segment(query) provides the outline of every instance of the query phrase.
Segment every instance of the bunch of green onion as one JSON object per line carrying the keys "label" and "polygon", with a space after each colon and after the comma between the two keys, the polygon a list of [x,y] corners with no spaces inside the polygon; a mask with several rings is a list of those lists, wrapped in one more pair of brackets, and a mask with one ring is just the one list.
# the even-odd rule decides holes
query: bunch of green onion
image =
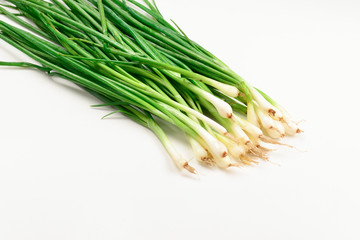
{"label": "bunch of green onion", "polygon": [[163,18],[155,3],[144,0],[144,4],[133,0],[7,0],[0,7],[0,12],[14,22],[16,26],[0,20],[0,38],[36,61],[39,65],[23,62],[0,62],[0,65],[35,68],[53,76],[58,76],[73,82],[101,100],[103,104],[96,106],[111,106],[121,113],[153,131],[161,141],[178,168],[197,173],[174,147],[158,123],[162,119],[176,126],[187,134],[197,160],[203,163],[225,168],[253,164],[258,159],[268,159],[267,153],[270,149],[264,147],[263,143],[282,144],[277,140],[287,135],[294,135],[301,132],[297,125],[283,108],[263,92],[255,88],[229,68],[226,64],[188,37],[175,23],[171,24]]}

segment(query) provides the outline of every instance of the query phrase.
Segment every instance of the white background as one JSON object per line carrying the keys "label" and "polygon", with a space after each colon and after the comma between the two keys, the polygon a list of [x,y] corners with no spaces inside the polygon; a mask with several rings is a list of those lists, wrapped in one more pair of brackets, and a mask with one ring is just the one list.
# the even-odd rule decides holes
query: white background
{"label": "white background", "polygon": [[[360,239],[359,226],[360,207],[359,182],[359,135],[360,29],[360,2],[355,0],[303,0],[246,1],[230,0],[219,1],[199,0],[187,0],[175,1],[157,0],[165,16],[174,19],[192,38],[211,50],[252,83],[276,98],[299,120],[305,119],[303,135],[285,141],[307,151],[303,152],[282,148],[272,154],[271,163],[262,163],[256,167],[224,171],[202,167],[193,161],[200,174],[199,178],[181,174],[174,166],[159,142],[152,133],[119,115],[100,121],[110,109],[91,109],[89,105],[99,103],[93,97],[62,81],[52,79],[37,71],[5,68],[0,69],[0,240],[115,239],[271,239],[277,240],[302,239]],[[27,57],[0,41],[0,61],[25,61]],[[174,141],[188,159],[192,158],[189,147],[177,136]],[[170,136],[180,135],[169,127]]]}

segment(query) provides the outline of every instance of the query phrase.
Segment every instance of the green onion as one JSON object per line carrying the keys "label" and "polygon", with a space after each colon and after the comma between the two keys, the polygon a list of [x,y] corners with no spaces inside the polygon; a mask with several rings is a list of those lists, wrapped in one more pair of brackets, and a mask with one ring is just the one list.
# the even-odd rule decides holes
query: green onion
{"label": "green onion", "polygon": [[[175,148],[158,123],[160,118],[174,125],[186,133],[197,160],[208,165],[216,165],[221,168],[254,164],[259,159],[268,159],[269,149],[262,146],[262,142],[284,145],[276,139],[302,132],[297,125],[283,108],[270,97],[246,81],[210,52],[192,40],[173,22],[175,27],[164,18],[155,4],[145,0],[145,5],[133,0],[53,0],[49,2],[42,0],[7,0],[0,7],[0,14],[5,15],[10,21],[0,21],[0,39],[37,61],[39,65],[25,62],[0,62],[0,66],[7,66],[37,69],[51,76],[58,76],[74,83],[99,99],[102,103],[93,107],[110,106],[116,109],[109,114],[121,113],[143,126],[152,130],[162,143],[177,167],[195,174],[198,173]],[[8,22],[20,24],[25,30],[16,27]]]}

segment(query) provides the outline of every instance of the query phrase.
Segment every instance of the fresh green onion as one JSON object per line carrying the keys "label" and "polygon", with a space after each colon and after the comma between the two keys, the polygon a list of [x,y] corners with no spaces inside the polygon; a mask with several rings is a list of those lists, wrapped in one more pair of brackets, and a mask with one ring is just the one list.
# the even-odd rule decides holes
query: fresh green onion
{"label": "fresh green onion", "polygon": [[[71,81],[99,99],[102,103],[93,107],[110,106],[116,110],[109,114],[121,113],[143,126],[152,130],[162,143],[177,167],[195,174],[198,173],[175,148],[157,121],[162,119],[174,125],[186,133],[193,150],[196,159],[202,163],[223,168],[255,164],[258,159],[269,159],[267,154],[270,150],[261,145],[265,143],[285,145],[277,140],[287,135],[293,135],[302,132],[284,108],[267,95],[243,79],[209,51],[190,39],[178,25],[173,22],[175,27],[164,18],[155,3],[145,0],[145,4],[132,0],[50,0],[5,0],[6,4],[0,4],[0,13],[8,18],[7,22],[0,21],[0,39],[34,59],[38,64],[22,62],[0,62],[0,66],[7,66],[37,69],[51,76],[57,76]],[[8,22],[21,25],[25,30],[16,27]]]}

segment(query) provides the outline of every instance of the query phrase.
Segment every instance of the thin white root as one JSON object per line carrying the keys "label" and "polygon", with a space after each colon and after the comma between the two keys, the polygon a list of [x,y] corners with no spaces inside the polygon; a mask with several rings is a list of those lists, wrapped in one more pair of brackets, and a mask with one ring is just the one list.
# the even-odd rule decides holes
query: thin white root
{"label": "thin white root", "polygon": [[187,161],[183,166],[184,169],[193,174],[198,175],[198,174],[197,170],[189,165]]}
{"label": "thin white root", "polygon": [[262,135],[258,137],[260,138],[260,140],[266,143],[270,143],[271,144],[285,146],[291,148],[295,148],[294,146],[282,143],[276,140],[263,135]]}
{"label": "thin white root", "polygon": [[248,151],[248,152],[257,157],[264,160],[268,160],[268,156],[267,156],[266,152],[265,152],[261,149],[256,146],[250,142],[248,145],[249,146]]}
{"label": "thin white root", "polygon": [[275,150],[277,149],[271,149],[264,147],[260,145],[255,146],[262,151],[266,153],[267,152],[277,151]]}
{"label": "thin white root", "polygon": [[240,161],[244,164],[248,166],[250,166],[254,164],[258,165],[260,163],[258,162],[254,159],[249,156],[245,155],[243,155],[242,157],[241,155]]}
{"label": "thin white root", "polygon": [[279,167],[280,167],[282,166],[278,163],[276,163],[272,161],[268,161],[269,163]]}
{"label": "thin white root", "polygon": [[307,121],[304,119],[301,120],[294,123],[296,123],[298,125],[302,123]]}
{"label": "thin white root", "polygon": [[277,145],[288,147],[300,152],[307,152],[306,150],[300,149],[291,145],[282,143],[270,138],[263,135],[259,137],[262,141],[268,143],[272,144]]}
{"label": "thin white root", "polygon": [[228,165],[228,168],[233,167],[239,168],[244,166],[241,165],[243,164],[238,163],[232,163]]}

